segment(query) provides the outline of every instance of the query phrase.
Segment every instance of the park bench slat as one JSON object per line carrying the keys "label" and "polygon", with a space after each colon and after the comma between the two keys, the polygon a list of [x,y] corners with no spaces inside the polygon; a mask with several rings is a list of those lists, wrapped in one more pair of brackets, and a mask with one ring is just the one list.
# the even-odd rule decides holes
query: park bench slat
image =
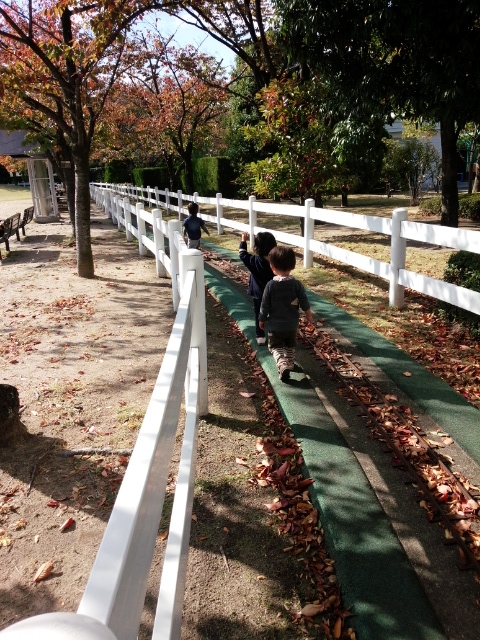
{"label": "park bench slat", "polygon": [[[20,220],[21,214],[17,213],[9,217],[2,221],[2,225],[0,228],[0,244],[5,244],[6,251],[10,251],[9,242],[9,238],[11,238],[14,234],[19,242],[20,240],[20,236],[19,232],[20,226]],[[0,260],[2,260],[1,249],[0,251]]]}

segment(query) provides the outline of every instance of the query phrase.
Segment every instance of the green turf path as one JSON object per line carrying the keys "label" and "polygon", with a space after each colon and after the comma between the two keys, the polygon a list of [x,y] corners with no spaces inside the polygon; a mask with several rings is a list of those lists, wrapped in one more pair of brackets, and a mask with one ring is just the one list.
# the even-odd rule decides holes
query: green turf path
{"label": "green turf path", "polygon": [[[256,357],[269,378],[285,418],[302,444],[307,474],[315,480],[311,493],[314,504],[318,507],[330,554],[336,560],[336,572],[342,588],[344,605],[352,608],[352,623],[360,640],[446,640],[441,627],[410,564],[359,463],[345,442],[339,430],[306,380],[300,375],[287,385],[280,382],[273,359],[267,348],[259,348]],[[205,278],[207,285],[227,309],[255,350],[256,344],[252,303],[206,262]],[[321,299],[316,296],[311,302],[315,312],[330,322]],[[230,252],[221,251],[229,259],[236,256]],[[386,362],[388,355],[386,350],[381,352]],[[342,320],[346,324],[347,313]]]}
{"label": "green turf path", "polygon": [[[338,307],[326,301],[315,293],[307,291],[313,313],[324,319],[359,349],[387,374],[394,383],[422,408],[443,430],[447,432],[476,463],[480,466],[480,412],[470,404],[457,392],[379,334],[370,329]],[[236,262],[240,262],[237,255],[210,243],[213,250]],[[407,371],[412,374],[410,378],[403,374]]]}

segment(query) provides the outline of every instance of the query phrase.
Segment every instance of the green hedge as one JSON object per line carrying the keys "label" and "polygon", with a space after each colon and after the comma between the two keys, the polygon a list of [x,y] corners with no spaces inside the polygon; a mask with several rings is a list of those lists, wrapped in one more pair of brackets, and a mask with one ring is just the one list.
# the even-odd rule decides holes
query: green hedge
{"label": "green hedge", "polygon": [[170,180],[167,167],[163,166],[158,167],[136,168],[133,171],[133,181],[136,187],[145,187],[149,186],[153,188],[156,187],[161,190],[165,190],[165,188],[169,188]]}
{"label": "green hedge", "polygon": [[107,183],[119,184],[132,182],[132,176],[131,172],[130,167],[127,163],[120,161],[114,161],[105,166],[105,170],[104,181]]}
{"label": "green hedge", "polygon": [[425,214],[430,215],[436,215],[441,216],[441,209],[442,201],[441,197],[432,197],[427,199],[423,199],[420,203],[419,207],[419,211],[421,211]]}
{"label": "green hedge", "polygon": [[[459,195],[459,217],[469,219],[475,221],[480,221],[480,193],[474,194],[467,194],[463,193]],[[421,202],[419,206],[419,210],[426,214],[436,215],[441,216],[441,197],[432,197]]]}
{"label": "green hedge", "polygon": [[0,164],[0,184],[9,184],[11,181],[10,173],[9,172],[4,166]]}
{"label": "green hedge", "polygon": [[459,216],[463,218],[469,219],[475,221],[480,221],[480,193],[474,194],[460,194],[459,199]]}
{"label": "green hedge", "polygon": [[90,167],[89,172],[89,181],[92,182],[96,182],[100,183],[104,182],[105,174],[105,169],[102,165],[98,167]]}
{"label": "green hedge", "polygon": [[193,165],[193,178],[195,189],[201,196],[212,197],[217,193],[221,193],[223,197],[230,198],[235,197],[236,193],[235,183],[234,185],[235,175],[230,160],[226,157],[205,157],[194,160]]}
{"label": "green hedge", "polygon": [[[469,289],[473,291],[480,292],[480,255],[461,250],[451,255],[448,261],[444,274],[444,281],[450,283]],[[480,315],[440,301],[439,306],[440,315],[451,321],[455,321],[460,323],[469,328],[472,337],[480,337]]]}

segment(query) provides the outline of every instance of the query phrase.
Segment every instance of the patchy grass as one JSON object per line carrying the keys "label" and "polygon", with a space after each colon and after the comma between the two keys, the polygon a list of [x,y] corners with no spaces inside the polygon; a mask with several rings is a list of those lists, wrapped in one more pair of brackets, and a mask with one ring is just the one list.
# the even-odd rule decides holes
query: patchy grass
{"label": "patchy grass", "polygon": [[[423,307],[424,299],[420,302],[419,296],[407,294],[407,306],[402,311],[388,308],[388,281],[336,261],[315,254],[313,269],[303,269],[302,264],[302,253],[299,249],[295,276],[311,289],[330,302],[342,307],[365,324],[391,338],[401,331],[407,331],[413,319]],[[390,237],[380,234],[329,225],[315,226],[315,239],[333,244],[346,250],[361,254],[388,263],[390,259]],[[407,248],[406,269],[441,280],[451,251],[410,242]],[[409,209],[409,219],[419,219],[418,207],[409,207],[408,195],[397,195],[392,197],[369,195],[349,196],[348,211],[361,214],[390,217],[394,208],[405,207]],[[298,219],[289,217],[258,215],[258,224],[273,229],[300,234]],[[225,233],[219,236],[211,234],[210,240],[219,246],[237,252],[240,233],[225,229]],[[324,205],[328,208],[340,209],[340,198],[333,198]],[[248,218],[244,215],[235,215],[235,219]]]}
{"label": "patchy grass", "polygon": [[139,429],[142,423],[145,412],[138,407],[134,405],[126,405],[118,407],[120,408],[117,411],[117,420],[118,424],[126,429],[135,430]]}
{"label": "patchy grass", "polygon": [[14,201],[19,200],[23,200],[27,199],[31,197],[31,192],[29,188],[14,186],[16,185],[6,185],[2,184],[0,187],[0,202]]}
{"label": "patchy grass", "polygon": [[[378,332],[452,386],[475,406],[480,407],[480,387],[471,380],[467,380],[462,371],[475,371],[479,369],[478,352],[475,343],[460,325],[451,326],[436,315],[437,300],[406,289],[405,294],[405,306],[402,310],[389,307],[389,282],[337,261],[315,254],[313,269],[303,269],[303,253],[300,248],[297,252],[297,265],[294,275],[310,289],[326,300],[342,308],[365,325]],[[355,229],[328,224],[315,226],[315,239],[388,263],[390,259],[390,237]],[[406,268],[411,271],[442,280],[447,261],[452,250],[414,241],[407,241]],[[435,224],[439,221],[431,217],[423,218],[417,208],[408,207],[408,197],[398,196],[389,199],[384,196],[355,196],[350,198],[348,210],[357,213],[389,217],[394,209],[401,206],[408,208],[410,220],[416,220]],[[226,230],[222,236],[212,235],[210,239],[220,246],[236,252],[238,248],[239,233]],[[258,222],[268,228],[287,230],[299,233],[297,220],[293,225],[285,218],[278,216],[270,216],[268,222]],[[325,205],[331,209],[341,202],[333,200]]]}

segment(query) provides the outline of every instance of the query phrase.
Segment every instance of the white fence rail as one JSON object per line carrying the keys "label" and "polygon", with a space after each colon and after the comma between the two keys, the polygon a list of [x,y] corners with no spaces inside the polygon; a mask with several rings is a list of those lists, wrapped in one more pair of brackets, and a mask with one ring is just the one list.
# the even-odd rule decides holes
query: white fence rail
{"label": "white fence rail", "polygon": [[[420,274],[406,270],[406,241],[410,239],[434,246],[440,246],[480,254],[480,232],[442,227],[407,221],[407,209],[397,209],[392,212],[392,218],[362,215],[343,211],[315,208],[312,200],[307,200],[304,206],[258,202],[253,195],[247,201],[226,199],[217,194],[215,198],[201,197],[196,193],[191,196],[166,190],[119,185],[95,183],[91,188],[92,195],[98,204],[104,207],[108,215],[116,219],[118,210],[137,210],[130,202],[130,198],[137,200],[138,211],[143,211],[143,206],[153,207],[152,214],[140,213],[140,217],[153,225],[154,237],[156,228],[163,229],[162,210],[169,216],[177,214],[180,221],[185,213],[183,202],[191,201],[216,207],[216,216],[200,213],[203,219],[217,225],[217,232],[222,235],[224,227],[248,232],[252,243],[254,235],[260,231],[271,231],[278,241],[303,249],[305,268],[313,266],[313,252],[331,258],[382,278],[389,282],[389,306],[404,307],[404,288],[406,287],[480,315],[480,293]],[[390,262],[385,262],[314,239],[314,220],[391,236],[391,247]],[[304,221],[304,231],[303,236],[257,226],[257,213],[298,217]],[[248,212],[248,223],[240,222],[226,217],[225,213],[230,207]],[[153,248],[144,241],[139,239],[140,252],[146,246],[156,255],[157,265],[163,250],[155,243]],[[117,219],[127,228],[127,232],[133,233],[130,219],[124,222],[123,217]],[[155,223],[144,217],[153,214],[157,216]]]}
{"label": "white fence rail", "polygon": [[[130,640],[137,637],[164,500],[175,438],[180,418],[182,395],[185,388],[186,415],[182,449],[156,612],[152,638],[156,640],[173,640],[179,638],[185,585],[196,462],[198,416],[208,413],[205,300],[203,256],[200,250],[188,250],[179,231],[171,231],[170,264],[178,264],[178,288],[172,281],[172,289],[179,290],[178,310],[157,380],[128,466],[83,595],[77,613],[51,613],[26,619],[0,632],[2,640],[29,637],[51,639],[72,637],[107,640]],[[129,218],[132,209],[124,203],[121,216],[128,232],[138,235]],[[154,224],[155,217],[139,208],[135,209],[139,221],[144,214]]]}

